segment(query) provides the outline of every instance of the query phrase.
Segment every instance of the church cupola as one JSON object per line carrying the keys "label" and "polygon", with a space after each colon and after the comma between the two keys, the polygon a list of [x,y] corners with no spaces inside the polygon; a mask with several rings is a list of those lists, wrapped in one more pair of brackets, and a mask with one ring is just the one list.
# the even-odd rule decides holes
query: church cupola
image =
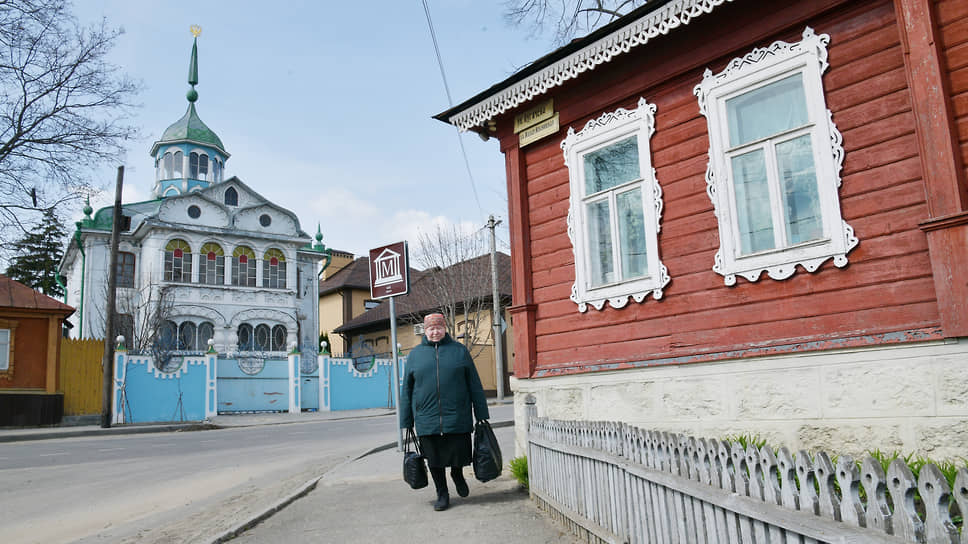
{"label": "church cupola", "polygon": [[163,198],[206,188],[211,184],[223,181],[225,162],[229,157],[219,137],[197,115],[195,103],[199,97],[195,87],[198,83],[197,39],[202,29],[194,24],[191,28],[194,38],[189,70],[188,82],[191,86],[187,94],[188,109],[182,117],[165,130],[160,140],[153,144],[150,154],[154,158],[156,171],[155,196]]}

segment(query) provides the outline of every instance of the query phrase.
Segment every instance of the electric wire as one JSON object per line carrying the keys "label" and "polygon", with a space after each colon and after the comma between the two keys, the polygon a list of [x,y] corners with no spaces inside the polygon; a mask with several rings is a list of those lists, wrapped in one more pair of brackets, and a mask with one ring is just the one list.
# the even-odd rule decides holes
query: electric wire
{"label": "electric wire", "polygon": [[[442,59],[438,43],[427,0],[422,0],[422,2],[439,69],[447,98],[449,107],[453,107],[453,102]],[[464,144],[459,130],[455,126],[455,131],[474,198],[476,204],[480,215],[483,219],[484,213],[478,195],[474,178],[471,169]]]}

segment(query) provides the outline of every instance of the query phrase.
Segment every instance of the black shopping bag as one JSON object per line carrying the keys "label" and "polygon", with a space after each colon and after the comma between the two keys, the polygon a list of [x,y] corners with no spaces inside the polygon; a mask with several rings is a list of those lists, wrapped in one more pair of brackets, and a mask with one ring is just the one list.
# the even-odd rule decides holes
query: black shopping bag
{"label": "black shopping bag", "polygon": [[[405,481],[413,489],[420,489],[428,486],[428,480],[426,462],[424,457],[419,450],[419,444],[412,428],[408,428],[405,442],[403,468],[403,477]],[[414,446],[415,451],[410,451],[410,446],[411,442]]]}
{"label": "black shopping bag", "polygon": [[486,482],[497,478],[501,473],[503,465],[502,455],[495,435],[488,421],[482,420],[475,425],[474,438],[474,449],[473,466],[475,478],[481,482]]}

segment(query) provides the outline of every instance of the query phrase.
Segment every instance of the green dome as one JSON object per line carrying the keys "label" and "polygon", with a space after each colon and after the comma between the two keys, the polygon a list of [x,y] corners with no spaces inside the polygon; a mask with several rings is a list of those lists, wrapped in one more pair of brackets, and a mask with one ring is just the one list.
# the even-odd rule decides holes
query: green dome
{"label": "green dome", "polygon": [[227,155],[220,138],[198,117],[194,103],[191,103],[184,116],[166,129],[161,138],[153,147],[153,153],[162,143],[172,143],[180,141],[190,141],[213,147]]}

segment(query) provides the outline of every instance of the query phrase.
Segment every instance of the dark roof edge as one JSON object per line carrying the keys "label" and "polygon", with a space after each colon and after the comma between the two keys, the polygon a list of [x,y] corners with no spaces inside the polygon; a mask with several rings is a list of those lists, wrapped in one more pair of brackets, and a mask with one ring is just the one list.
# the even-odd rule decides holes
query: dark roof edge
{"label": "dark roof edge", "polygon": [[[659,10],[669,3],[676,0],[652,0],[627,14],[581,38],[576,39],[568,44],[537,59],[504,80],[475,95],[461,103],[433,116],[433,118],[452,125],[450,119],[454,116],[546,68],[638,19]],[[733,0],[723,0],[729,2]]]}

